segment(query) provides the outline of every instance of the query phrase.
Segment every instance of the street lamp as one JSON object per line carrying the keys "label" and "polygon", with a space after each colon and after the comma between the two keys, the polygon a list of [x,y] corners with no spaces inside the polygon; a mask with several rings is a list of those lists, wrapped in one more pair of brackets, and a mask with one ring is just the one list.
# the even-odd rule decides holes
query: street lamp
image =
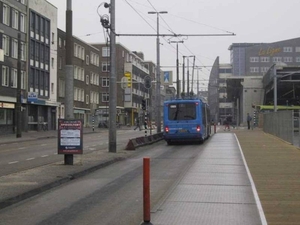
{"label": "street lamp", "polygon": [[166,11],[151,11],[147,13],[150,14],[156,14],[157,16],[157,47],[157,68],[156,77],[157,75],[156,96],[157,110],[156,117],[157,133],[161,132],[161,103],[160,88],[161,84],[160,75],[160,50],[159,31],[159,14],[165,14],[168,12]]}

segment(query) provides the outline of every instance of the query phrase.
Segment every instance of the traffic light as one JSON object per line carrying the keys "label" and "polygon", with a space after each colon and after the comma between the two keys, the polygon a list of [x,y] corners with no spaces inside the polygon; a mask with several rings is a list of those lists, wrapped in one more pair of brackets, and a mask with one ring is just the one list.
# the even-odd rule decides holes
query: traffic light
{"label": "traffic light", "polygon": [[145,77],[144,80],[144,85],[146,89],[150,89],[151,87],[151,78],[149,75]]}
{"label": "traffic light", "polygon": [[125,76],[127,79],[127,87],[130,88],[132,84],[132,79],[131,81],[132,76],[131,78],[131,73],[129,72],[125,72]]}
{"label": "traffic light", "polygon": [[144,99],[142,99],[142,109],[145,110],[146,110],[146,100]]}

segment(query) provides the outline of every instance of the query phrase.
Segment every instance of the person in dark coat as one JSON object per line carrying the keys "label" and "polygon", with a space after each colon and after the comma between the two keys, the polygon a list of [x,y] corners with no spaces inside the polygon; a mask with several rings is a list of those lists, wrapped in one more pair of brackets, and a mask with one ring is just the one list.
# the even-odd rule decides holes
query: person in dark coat
{"label": "person in dark coat", "polygon": [[250,122],[252,121],[252,117],[248,114],[250,113],[247,113],[247,120],[248,130],[250,130]]}

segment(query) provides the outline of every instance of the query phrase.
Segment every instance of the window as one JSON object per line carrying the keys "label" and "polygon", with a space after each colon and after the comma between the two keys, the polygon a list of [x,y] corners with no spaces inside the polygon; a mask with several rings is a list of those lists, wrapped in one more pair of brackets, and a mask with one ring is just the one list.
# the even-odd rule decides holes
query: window
{"label": "window", "polygon": [[40,17],[37,15],[35,15],[35,30],[36,34],[39,34],[40,30],[38,29],[40,29],[39,25],[40,21]]}
{"label": "window", "polygon": [[295,61],[296,59],[296,62],[300,62],[300,57],[296,57]]}
{"label": "window", "polygon": [[51,61],[51,65],[53,69],[54,67],[54,58],[52,56]]}
{"label": "window", "polygon": [[40,44],[39,43],[35,43],[35,60],[37,61],[41,60],[39,58],[40,48]]}
{"label": "window", "polygon": [[54,94],[54,83],[51,83],[51,93]]}
{"label": "window", "polygon": [[0,110],[0,124],[8,124],[12,125],[13,123],[13,112],[14,112],[13,110],[1,109]]}
{"label": "window", "polygon": [[34,55],[35,47],[35,43],[32,39],[30,45],[30,59],[33,60],[34,60]]}
{"label": "window", "polygon": [[273,62],[281,62],[282,61],[282,57],[273,57]]}
{"label": "window", "polygon": [[30,31],[34,32],[35,24],[35,15],[32,11],[30,14]]}
{"label": "window", "polygon": [[270,60],[270,58],[268,57],[260,57],[260,61],[263,62],[269,62]]}
{"label": "window", "polygon": [[87,93],[86,98],[86,104],[89,104],[89,95]]}
{"label": "window", "polygon": [[18,40],[14,39],[13,38],[12,47],[12,57],[14,58],[18,58]]}
{"label": "window", "polygon": [[5,35],[3,35],[2,38],[2,44],[4,52],[4,55],[9,56],[9,37]]}
{"label": "window", "polygon": [[89,82],[89,75],[86,75],[86,83],[88,86]]}
{"label": "window", "polygon": [[2,86],[4,86],[8,87],[9,77],[9,68],[5,66],[2,66]]}
{"label": "window", "polygon": [[24,42],[21,42],[21,60],[26,61],[26,46]]}
{"label": "window", "polygon": [[261,71],[262,73],[266,73],[269,69],[269,67],[261,67]]}
{"label": "window", "polygon": [[17,10],[13,9],[12,14],[13,14],[12,17],[12,26],[13,28],[18,30],[19,26],[18,27],[19,17],[19,12]]}
{"label": "window", "polygon": [[3,5],[3,24],[5,24],[9,26],[10,24],[10,7],[4,4]]}
{"label": "window", "polygon": [[293,58],[291,57],[284,57],[283,60],[285,62],[293,62]]}
{"label": "window", "polygon": [[55,42],[55,35],[53,31],[52,33],[52,44],[56,43]]}
{"label": "window", "polygon": [[10,86],[14,88],[17,88],[17,69],[12,69],[11,71],[11,75]]}
{"label": "window", "polygon": [[259,71],[259,67],[250,67],[250,73],[258,73]]}
{"label": "window", "polygon": [[106,62],[102,62],[102,72],[109,72],[110,70],[110,63]]}
{"label": "window", "polygon": [[44,55],[45,47],[42,43],[40,46],[40,62],[43,63],[44,63]]}
{"label": "window", "polygon": [[259,57],[250,57],[250,62],[259,62]]}
{"label": "window", "polygon": [[86,55],[86,64],[89,65],[89,55]]}
{"label": "window", "polygon": [[102,93],[102,102],[109,102],[109,93]]}
{"label": "window", "polygon": [[108,47],[102,47],[102,57],[109,57],[110,55],[110,48]]}
{"label": "window", "polygon": [[102,87],[109,87],[109,78],[102,78]]}
{"label": "window", "polygon": [[283,52],[292,52],[293,50],[293,48],[291,47],[283,47]]}
{"label": "window", "polygon": [[300,52],[300,47],[295,47],[295,52]]}
{"label": "window", "polygon": [[44,38],[45,34],[45,19],[43,18],[41,18],[40,24],[41,36],[43,36]]}
{"label": "window", "polygon": [[61,49],[62,46],[62,41],[60,37],[58,39],[58,44]]}

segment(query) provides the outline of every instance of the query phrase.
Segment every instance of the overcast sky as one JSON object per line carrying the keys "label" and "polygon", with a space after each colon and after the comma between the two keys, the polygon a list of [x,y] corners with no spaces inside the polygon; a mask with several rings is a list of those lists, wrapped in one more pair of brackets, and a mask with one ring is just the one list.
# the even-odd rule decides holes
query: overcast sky
{"label": "overcast sky", "polygon": [[[182,55],[196,55],[196,65],[203,67],[200,72],[200,80],[207,81],[212,65],[218,55],[221,63],[230,63],[230,52],[228,48],[232,43],[257,42],[269,43],[300,37],[299,14],[300,0],[194,0],[116,0],[116,33],[121,34],[156,34],[156,15],[147,14],[151,11],[167,11],[169,14],[162,14],[159,20],[160,24],[159,32],[165,34],[213,34],[236,34],[228,36],[183,37],[184,43],[179,45],[179,59],[182,64]],[[105,37],[99,15],[110,14],[103,6],[97,7],[105,1],[89,0],[72,0],[73,22],[73,34],[87,43],[105,42]],[[156,62],[156,37],[124,37],[117,37],[117,41],[132,51],[142,51],[146,60]],[[160,48],[161,54],[161,65],[163,70],[173,70],[176,78],[176,44],[169,44],[168,39],[176,42],[179,38],[160,37],[161,44]],[[47,0],[58,8],[58,28],[65,30],[65,22],[66,0]]]}

